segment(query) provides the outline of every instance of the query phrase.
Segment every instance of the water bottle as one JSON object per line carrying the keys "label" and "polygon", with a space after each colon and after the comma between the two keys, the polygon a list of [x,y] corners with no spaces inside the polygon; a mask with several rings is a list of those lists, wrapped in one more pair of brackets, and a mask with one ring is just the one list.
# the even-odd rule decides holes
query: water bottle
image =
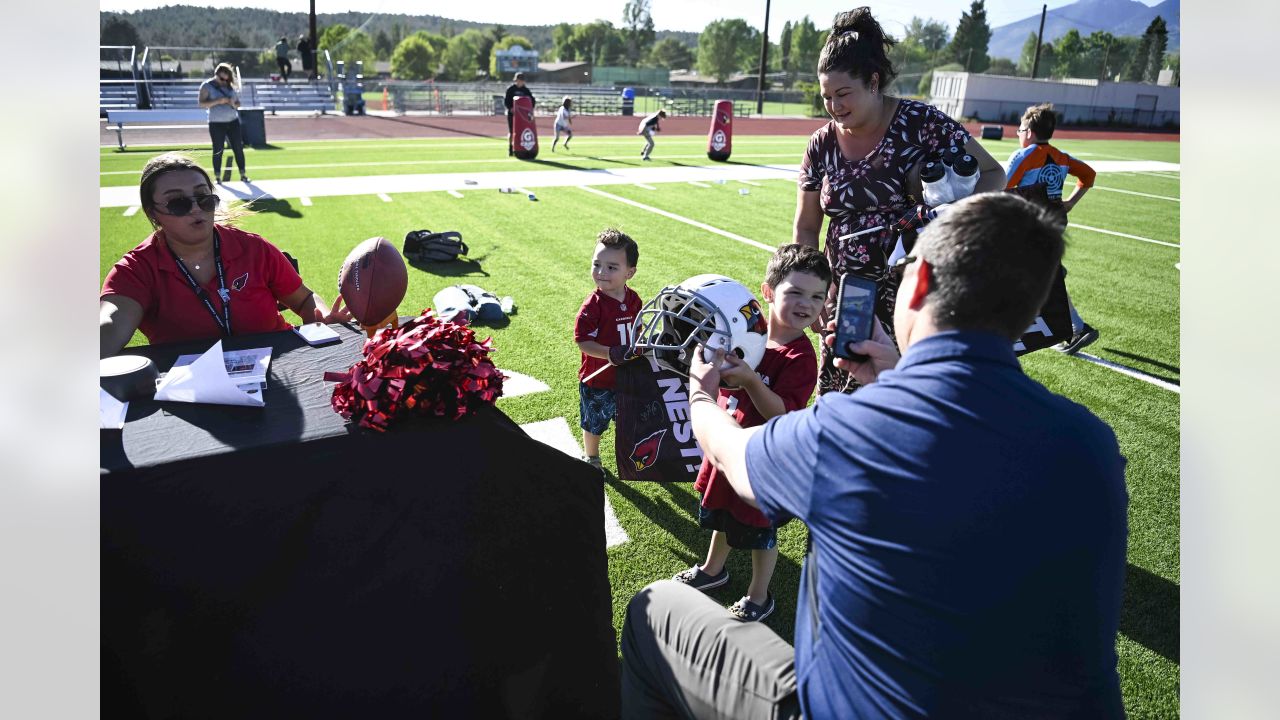
{"label": "water bottle", "polygon": [[750,194],[750,193],[749,189],[745,188],[740,188],[738,192],[741,196],[745,196]]}
{"label": "water bottle", "polygon": [[932,207],[952,202],[951,188],[947,180],[946,168],[941,159],[935,159],[926,162],[921,171],[920,176],[923,188],[924,203]]}
{"label": "water bottle", "polygon": [[954,201],[967,197],[973,193],[979,178],[978,161],[971,155],[966,152],[953,160],[948,177],[953,193]]}
{"label": "water bottle", "polygon": [[501,193],[506,193],[510,194],[515,192],[514,188],[510,187],[501,187],[499,189]]}
{"label": "water bottle", "polygon": [[528,197],[528,200],[533,201],[537,201],[537,196],[533,193],[529,193],[527,197]]}

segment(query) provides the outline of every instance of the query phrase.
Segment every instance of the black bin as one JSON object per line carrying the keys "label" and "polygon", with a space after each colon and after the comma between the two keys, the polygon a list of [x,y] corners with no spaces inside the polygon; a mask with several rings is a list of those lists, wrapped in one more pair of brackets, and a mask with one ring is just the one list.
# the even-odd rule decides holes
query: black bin
{"label": "black bin", "polygon": [[245,144],[255,147],[261,147],[267,145],[267,139],[265,129],[265,109],[261,107],[241,107],[239,113],[243,140]]}
{"label": "black bin", "polygon": [[981,129],[981,135],[982,139],[999,140],[1003,138],[1003,126],[995,125],[984,125]]}

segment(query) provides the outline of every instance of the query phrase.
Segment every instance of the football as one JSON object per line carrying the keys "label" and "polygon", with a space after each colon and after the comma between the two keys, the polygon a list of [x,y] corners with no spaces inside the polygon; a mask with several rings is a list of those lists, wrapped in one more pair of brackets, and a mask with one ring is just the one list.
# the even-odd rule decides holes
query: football
{"label": "football", "polygon": [[394,315],[407,290],[407,268],[400,253],[393,244],[381,237],[374,237],[361,242],[348,255],[341,268],[338,280],[338,291],[355,319],[363,326],[379,325]]}

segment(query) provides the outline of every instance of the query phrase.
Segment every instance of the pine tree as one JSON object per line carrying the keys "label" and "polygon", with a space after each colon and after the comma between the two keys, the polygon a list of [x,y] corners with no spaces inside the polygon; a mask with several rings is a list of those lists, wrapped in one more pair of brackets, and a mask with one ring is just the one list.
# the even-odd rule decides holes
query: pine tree
{"label": "pine tree", "polygon": [[962,14],[949,48],[950,55],[969,72],[978,73],[985,71],[991,65],[987,50],[992,31],[986,19],[984,0],[974,0],[970,7],[970,11]]}
{"label": "pine tree", "polygon": [[1146,67],[1142,77],[1145,82],[1154,83],[1158,81],[1160,71],[1164,65],[1164,57],[1167,47],[1168,37],[1167,26],[1162,17],[1156,16],[1148,27],[1147,33],[1151,36],[1148,50]]}
{"label": "pine tree", "polygon": [[[1137,48],[1123,71],[1122,80],[1132,82],[1143,82],[1146,78],[1154,45],[1156,41],[1156,29],[1164,26],[1164,20],[1158,16],[1149,25],[1142,37]],[[1163,46],[1160,51],[1163,56]]]}

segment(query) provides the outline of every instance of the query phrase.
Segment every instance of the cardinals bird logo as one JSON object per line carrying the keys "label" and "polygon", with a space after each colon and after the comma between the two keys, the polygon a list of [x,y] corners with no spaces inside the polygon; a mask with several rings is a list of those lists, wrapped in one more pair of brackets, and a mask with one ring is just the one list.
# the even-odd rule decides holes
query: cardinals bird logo
{"label": "cardinals bird logo", "polygon": [[629,459],[635,464],[636,471],[639,472],[653,466],[657,461],[662,440],[666,433],[667,429],[661,429],[644,438],[635,445]]}
{"label": "cardinals bird logo", "polygon": [[767,323],[762,313],[759,303],[753,299],[738,309],[739,313],[745,318],[747,325],[747,331],[754,332],[763,335],[767,334],[768,328]]}

